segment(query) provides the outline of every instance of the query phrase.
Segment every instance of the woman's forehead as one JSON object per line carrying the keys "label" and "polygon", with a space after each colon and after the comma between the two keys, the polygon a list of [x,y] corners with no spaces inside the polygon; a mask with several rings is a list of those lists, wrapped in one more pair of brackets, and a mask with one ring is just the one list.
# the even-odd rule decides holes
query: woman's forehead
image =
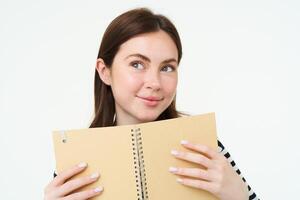
{"label": "woman's forehead", "polygon": [[129,56],[127,55],[138,54],[144,55],[146,56],[155,59],[168,59],[173,58],[177,60],[178,56],[178,53],[176,45],[172,39],[168,34],[163,31],[157,31],[159,32],[154,32],[142,34],[134,37],[128,40],[120,46],[120,48],[118,54],[123,58],[125,58]]}

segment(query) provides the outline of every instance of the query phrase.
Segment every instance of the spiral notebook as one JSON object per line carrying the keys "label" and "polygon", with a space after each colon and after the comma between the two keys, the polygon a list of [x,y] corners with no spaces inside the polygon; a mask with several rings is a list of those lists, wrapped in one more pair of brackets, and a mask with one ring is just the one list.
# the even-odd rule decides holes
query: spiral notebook
{"label": "spiral notebook", "polygon": [[101,195],[92,199],[107,200],[115,200],[119,199],[132,200],[163,200],[167,199],[178,200],[216,200],[217,198],[208,192],[198,189],[186,186],[176,182],[176,178],[181,177],[168,172],[169,166],[182,167],[202,167],[193,163],[177,159],[170,153],[172,149],[182,150],[188,152],[193,152],[181,146],[180,141],[184,139],[195,143],[204,144],[217,150],[217,141],[215,119],[214,112],[200,115],[181,117],[179,118],[132,125],[110,127],[73,130],[53,131],[53,140],[56,162],[56,172],[60,172],[65,169],[75,164],[83,161],[88,163],[88,168],[82,173],[73,178],[87,176],[98,171],[101,175],[98,181],[88,186],[81,188],[81,190],[98,186],[103,186],[104,190]]}

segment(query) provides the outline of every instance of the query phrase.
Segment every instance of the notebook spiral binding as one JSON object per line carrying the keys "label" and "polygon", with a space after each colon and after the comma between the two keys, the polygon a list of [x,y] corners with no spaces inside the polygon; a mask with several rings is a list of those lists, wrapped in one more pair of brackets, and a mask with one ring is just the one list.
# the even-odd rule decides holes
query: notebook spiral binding
{"label": "notebook spiral binding", "polygon": [[148,196],[147,185],[145,168],[144,161],[142,142],[142,138],[140,130],[140,128],[135,128],[137,129],[131,129],[132,143],[134,160],[135,172],[136,181],[137,193],[137,200],[148,200]]}
{"label": "notebook spiral binding", "polygon": [[62,142],[65,143],[67,143],[67,137],[65,131],[61,130],[60,133],[62,138]]}

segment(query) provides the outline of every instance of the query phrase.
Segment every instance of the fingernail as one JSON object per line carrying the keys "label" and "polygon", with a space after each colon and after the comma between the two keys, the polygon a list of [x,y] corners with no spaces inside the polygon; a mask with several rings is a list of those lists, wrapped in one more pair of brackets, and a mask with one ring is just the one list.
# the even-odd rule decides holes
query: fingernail
{"label": "fingernail", "polygon": [[177,182],[182,183],[183,183],[183,179],[179,178],[177,178]]}
{"label": "fingernail", "polygon": [[92,179],[98,178],[100,175],[99,173],[94,173],[89,177]]}
{"label": "fingernail", "polygon": [[181,140],[181,144],[182,144],[185,145],[183,144],[188,144],[188,141],[186,140]]}
{"label": "fingernail", "polygon": [[94,189],[95,194],[96,193],[100,193],[99,192],[103,191],[103,187],[98,187]]}
{"label": "fingernail", "polygon": [[178,151],[174,150],[172,150],[171,153],[173,155],[178,155],[180,153]]}
{"label": "fingernail", "polygon": [[170,167],[169,170],[171,172],[177,172],[179,170],[175,167]]}
{"label": "fingernail", "polygon": [[83,168],[87,167],[87,163],[83,162],[79,163],[78,166],[79,168]]}

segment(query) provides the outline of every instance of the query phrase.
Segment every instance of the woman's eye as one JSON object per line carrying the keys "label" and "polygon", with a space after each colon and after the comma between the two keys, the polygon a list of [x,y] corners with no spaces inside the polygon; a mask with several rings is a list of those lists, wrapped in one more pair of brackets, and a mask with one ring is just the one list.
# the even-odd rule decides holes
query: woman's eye
{"label": "woman's eye", "polygon": [[170,72],[175,70],[175,68],[173,66],[167,65],[163,67],[162,70],[162,71],[166,72]]}
{"label": "woman's eye", "polygon": [[143,69],[144,65],[143,67],[142,63],[138,62],[132,62],[131,65],[132,66],[137,69]]}

